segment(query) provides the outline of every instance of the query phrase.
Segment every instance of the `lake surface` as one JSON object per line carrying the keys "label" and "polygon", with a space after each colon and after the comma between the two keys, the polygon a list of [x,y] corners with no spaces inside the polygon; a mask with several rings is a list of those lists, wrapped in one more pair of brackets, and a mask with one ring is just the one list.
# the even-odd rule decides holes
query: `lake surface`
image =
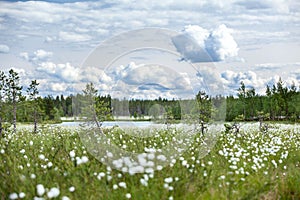
{"label": "lake surface", "polygon": [[[115,126],[126,127],[148,127],[155,124],[152,123],[154,122],[146,121],[104,121],[102,125],[104,127],[111,127]],[[83,122],[63,122],[59,124],[57,124],[57,126],[70,127],[74,127],[78,126]]]}

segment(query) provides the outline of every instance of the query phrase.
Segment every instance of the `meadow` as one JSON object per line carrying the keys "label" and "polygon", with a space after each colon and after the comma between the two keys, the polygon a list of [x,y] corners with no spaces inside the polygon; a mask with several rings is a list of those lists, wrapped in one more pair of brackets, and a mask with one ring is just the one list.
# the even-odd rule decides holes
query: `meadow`
{"label": "meadow", "polygon": [[[37,134],[28,129],[24,128],[15,132],[8,130],[4,133],[4,137],[0,139],[0,199],[151,199],[300,199],[300,125],[273,124],[267,131],[260,131],[256,122],[243,125],[239,132],[221,130],[213,147],[203,156],[202,147],[205,143],[205,137],[200,134],[194,134],[191,140],[185,140],[185,135],[180,138],[185,150],[173,157],[171,156],[168,164],[164,166],[157,165],[154,160],[169,160],[159,155],[160,149],[172,144],[182,133],[179,129],[156,130],[151,137],[136,137],[126,134],[123,130],[116,127],[103,129],[103,133],[108,140],[116,146],[129,152],[138,152],[143,157],[137,162],[124,167],[125,163],[115,158],[113,153],[108,152],[100,158],[91,153],[90,147],[84,144],[80,135],[83,134],[80,129],[49,126],[40,128]],[[115,161],[113,166],[101,162],[109,157]]]}

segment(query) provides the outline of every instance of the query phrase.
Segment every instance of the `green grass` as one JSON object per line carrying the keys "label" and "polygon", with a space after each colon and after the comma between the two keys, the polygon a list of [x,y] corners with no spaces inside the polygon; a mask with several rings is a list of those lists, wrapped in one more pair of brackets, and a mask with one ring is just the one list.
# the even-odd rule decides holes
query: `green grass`
{"label": "green grass", "polygon": [[[176,159],[176,164],[166,166],[161,170],[157,170],[152,173],[143,173],[132,175],[114,169],[110,169],[89,153],[88,148],[82,143],[78,130],[48,127],[43,128],[35,135],[27,130],[20,130],[15,134],[6,131],[5,137],[0,139],[0,175],[1,179],[0,186],[0,199],[9,199],[10,194],[25,192],[25,199],[32,199],[38,197],[36,185],[41,184],[49,190],[54,187],[59,188],[60,194],[56,199],[61,199],[65,196],[71,199],[126,199],[126,193],[130,194],[132,199],[176,199],[300,199],[300,190],[299,186],[300,180],[300,136],[299,127],[291,126],[284,129],[274,128],[265,134],[259,132],[255,126],[251,129],[243,130],[238,134],[222,132],[218,138],[216,143],[209,153],[203,158],[197,157],[203,136],[196,134],[194,143],[187,143],[188,147],[184,153]],[[135,151],[142,153],[146,147],[163,148],[168,144],[172,144],[172,138],[183,133],[178,130],[157,130],[155,136],[147,138],[135,137],[125,134],[121,129],[105,129],[106,137],[121,148],[125,143],[127,152]],[[79,157],[88,156],[88,162],[78,165],[75,158],[70,157],[71,150]],[[121,182],[126,182],[126,188],[119,187],[115,189],[113,188]],[[145,179],[149,179],[146,186],[141,183],[141,179]],[[172,182],[167,184],[165,179],[172,177]],[[47,191],[41,197],[48,200]],[[69,191],[69,187],[76,187],[74,192]],[[103,172],[105,176],[100,178],[99,173]],[[41,159],[43,154],[46,159]],[[276,163],[276,167],[272,161]]]}

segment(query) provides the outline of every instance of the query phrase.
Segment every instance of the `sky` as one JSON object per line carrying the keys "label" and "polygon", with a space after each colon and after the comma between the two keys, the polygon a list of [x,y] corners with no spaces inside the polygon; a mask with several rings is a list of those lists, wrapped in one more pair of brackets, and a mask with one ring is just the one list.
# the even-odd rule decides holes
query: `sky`
{"label": "sky", "polygon": [[41,95],[69,95],[80,91],[87,82],[95,82],[101,94],[113,93],[117,96],[122,94],[127,97],[152,98],[159,96],[183,98],[191,96],[200,89],[214,94],[235,95],[242,80],[249,87],[254,87],[258,93],[263,94],[267,84],[272,85],[281,78],[288,87],[293,83],[300,86],[300,2],[296,0],[227,0],[199,0],[131,1],[127,0],[105,1],[48,0],[50,1],[0,1],[0,70],[16,69],[22,79],[21,84],[26,88],[34,78],[40,83],[39,89]]}

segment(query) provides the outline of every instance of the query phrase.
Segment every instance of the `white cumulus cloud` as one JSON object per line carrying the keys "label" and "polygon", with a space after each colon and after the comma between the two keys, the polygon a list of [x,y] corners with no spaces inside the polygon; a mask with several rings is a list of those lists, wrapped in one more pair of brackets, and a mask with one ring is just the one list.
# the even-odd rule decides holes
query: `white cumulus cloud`
{"label": "white cumulus cloud", "polygon": [[38,49],[40,50],[35,51],[33,54],[32,60],[35,61],[47,60],[47,59],[52,57],[53,53],[52,52],[48,52],[42,49]]}
{"label": "white cumulus cloud", "polygon": [[82,42],[90,40],[91,38],[90,36],[86,34],[81,34],[72,32],[68,32],[63,31],[59,32],[59,40],[70,42]]}
{"label": "white cumulus cloud", "polygon": [[190,60],[192,62],[214,62],[237,58],[239,49],[237,44],[232,35],[233,30],[226,27],[226,25],[222,24],[217,28],[211,31],[205,29],[199,26],[195,25],[190,25],[185,27],[181,34],[173,38],[173,42],[177,49],[183,56],[186,60]]}
{"label": "white cumulus cloud", "polygon": [[33,62],[33,63],[37,64],[44,61],[48,61],[53,56],[53,52],[51,52],[41,49],[39,49],[35,51],[31,54],[30,54],[27,52],[22,52],[18,55],[22,58],[27,61]]}
{"label": "white cumulus cloud", "polygon": [[265,94],[266,88],[267,85],[271,86],[277,83],[279,80],[281,78],[285,85],[289,87],[293,84],[298,85],[300,85],[300,80],[293,76],[284,77],[284,78],[277,75],[276,74],[269,77],[263,78],[257,75],[257,73],[252,71],[240,72],[236,72],[229,70],[227,70],[221,73],[221,79],[226,89],[225,91],[225,95],[232,94],[236,94],[241,82],[244,82],[245,86],[248,87],[254,87],[257,93],[260,94]]}
{"label": "white cumulus cloud", "polygon": [[42,62],[44,63],[40,63],[38,68],[36,69],[39,71],[41,71],[47,73],[48,75],[56,77],[63,81],[68,82],[75,82],[80,80],[80,72],[79,68],[73,66],[69,63],[61,64],[56,64],[52,62]]}
{"label": "white cumulus cloud", "polygon": [[0,53],[9,53],[10,49],[7,45],[1,44],[0,45]]}

